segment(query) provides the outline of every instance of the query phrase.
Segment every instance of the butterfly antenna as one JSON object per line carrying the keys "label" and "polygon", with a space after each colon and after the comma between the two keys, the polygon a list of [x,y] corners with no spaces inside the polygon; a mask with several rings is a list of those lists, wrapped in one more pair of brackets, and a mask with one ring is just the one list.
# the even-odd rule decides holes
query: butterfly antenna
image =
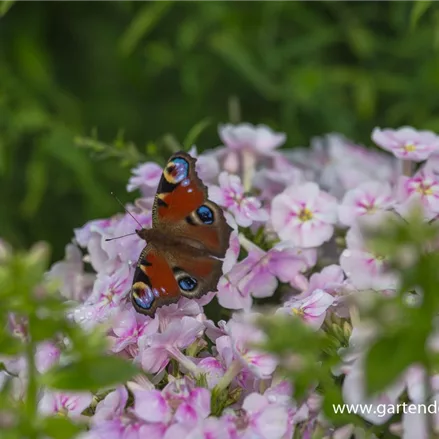
{"label": "butterfly antenna", "polygon": [[111,192],[111,194],[122,207],[135,221],[140,227],[142,230],[143,228],[143,227],[138,220],[134,217],[132,213],[128,211],[124,205],[120,200],[114,193],[115,192]]}
{"label": "butterfly antenna", "polygon": [[127,234],[121,236],[110,238],[105,239],[105,241],[110,241],[125,237],[129,236],[134,235],[137,233],[135,232]]}

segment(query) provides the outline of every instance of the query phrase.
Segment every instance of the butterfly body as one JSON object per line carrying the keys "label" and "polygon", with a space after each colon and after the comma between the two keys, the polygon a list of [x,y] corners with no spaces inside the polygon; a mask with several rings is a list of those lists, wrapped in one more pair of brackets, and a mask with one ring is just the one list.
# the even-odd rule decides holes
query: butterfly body
{"label": "butterfly body", "polygon": [[131,291],[131,299],[134,307],[140,313],[153,316],[158,307],[175,302],[182,296],[189,298],[197,298],[210,291],[214,291],[222,272],[222,261],[228,246],[231,229],[226,222],[221,208],[207,198],[207,189],[197,175],[195,169],[196,160],[186,153],[180,152],[173,155],[168,161],[159,184],[153,207],[153,229],[142,229],[136,231],[139,237],[145,240],[147,244],[141,253],[137,265]]}

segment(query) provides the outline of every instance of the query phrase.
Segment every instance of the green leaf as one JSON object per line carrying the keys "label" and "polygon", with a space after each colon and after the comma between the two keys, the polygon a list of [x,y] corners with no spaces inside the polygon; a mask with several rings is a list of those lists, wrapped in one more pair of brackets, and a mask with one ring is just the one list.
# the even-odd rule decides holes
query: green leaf
{"label": "green leaf", "polygon": [[73,423],[68,418],[59,416],[57,417],[49,417],[44,419],[44,423],[42,428],[45,434],[52,439],[69,439],[75,436],[84,429]]}
{"label": "green leaf", "polygon": [[0,1],[0,17],[2,17],[5,15],[15,2],[16,1],[11,0],[5,1],[7,0],[4,0]]}
{"label": "green leaf", "polygon": [[121,358],[113,356],[100,356],[80,360],[67,365],[54,368],[41,377],[42,383],[52,388],[63,390],[87,390],[96,391],[104,387],[111,386],[125,382],[130,379],[140,371],[131,363]]}
{"label": "green leaf", "polygon": [[120,41],[120,46],[123,53],[127,55],[131,54],[139,42],[141,38],[143,38],[154,29],[164,15],[172,4],[169,0],[165,2],[161,2],[149,3],[140,10],[135,17]]}
{"label": "green leaf", "polygon": [[189,150],[196,141],[201,134],[212,122],[211,118],[204,118],[192,127],[183,142],[183,146],[185,151]]}
{"label": "green leaf", "polygon": [[429,1],[425,0],[423,1],[418,1],[413,3],[413,7],[410,16],[410,28],[412,32],[414,31],[417,26],[418,23],[421,18],[427,11],[432,5],[432,1]]}
{"label": "green leaf", "polygon": [[424,351],[425,341],[415,332],[410,328],[390,335],[386,334],[373,345],[366,358],[366,368],[365,372],[366,380],[366,387],[368,394],[375,394],[394,382],[405,369],[413,363],[418,362],[425,363],[425,353]]}
{"label": "green leaf", "polygon": [[36,318],[32,320],[32,326],[31,331],[32,335],[32,339],[37,342],[53,338],[57,334],[63,331],[68,325],[65,320],[61,320],[54,318],[49,317],[47,318],[41,318],[43,319]]}
{"label": "green leaf", "polygon": [[15,355],[23,351],[25,346],[20,340],[14,337],[13,337],[4,331],[0,333],[0,352],[4,355]]}
{"label": "green leaf", "polygon": [[232,36],[225,33],[221,33],[213,36],[210,42],[212,49],[227,61],[233,69],[242,75],[244,79],[250,83],[262,96],[268,100],[275,100],[280,98],[282,91],[276,82],[272,81],[270,77],[264,73],[261,65],[251,57],[251,53],[242,46],[237,39]]}

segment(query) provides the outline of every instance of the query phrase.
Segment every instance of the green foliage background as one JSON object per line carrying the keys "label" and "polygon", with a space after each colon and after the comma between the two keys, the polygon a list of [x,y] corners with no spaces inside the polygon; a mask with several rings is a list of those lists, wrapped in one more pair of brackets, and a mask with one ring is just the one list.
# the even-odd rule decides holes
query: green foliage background
{"label": "green foliage background", "polygon": [[[42,238],[54,246],[54,259],[62,257],[64,245],[72,236],[72,229],[93,218],[111,215],[120,209],[108,193],[113,190],[129,201],[133,196],[123,193],[130,167],[139,158],[128,148],[132,141],[142,154],[168,155],[163,137],[170,132],[181,142],[196,124],[209,118],[210,123],[195,142],[201,149],[219,145],[216,124],[229,121],[228,103],[233,96],[239,98],[243,120],[267,124],[288,134],[287,147],[308,144],[311,136],[337,131],[366,144],[373,126],[398,126],[404,124],[439,131],[439,6],[432,2],[178,2],[0,2],[0,37],[0,235],[16,246],[26,246]],[[113,152],[128,159],[94,160],[87,149],[79,148],[75,141],[76,136],[97,136],[99,140],[115,146]]]}

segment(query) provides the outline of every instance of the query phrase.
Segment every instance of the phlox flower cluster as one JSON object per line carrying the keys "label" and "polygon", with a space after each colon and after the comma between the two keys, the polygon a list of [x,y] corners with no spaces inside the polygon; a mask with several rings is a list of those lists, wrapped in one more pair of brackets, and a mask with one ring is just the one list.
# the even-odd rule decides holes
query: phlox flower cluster
{"label": "phlox flower cluster", "polygon": [[[349,298],[367,290],[390,295],[398,286],[398,276],[389,270],[385,255],[375,254],[363,236],[361,223],[377,224],[388,216],[406,217],[413,204],[421,208],[427,222],[439,215],[439,136],[407,127],[396,130],[376,128],[372,134],[373,142],[386,151],[362,147],[335,133],[312,141],[310,148],[279,148],[287,142],[286,136],[262,125],[241,124],[219,126],[219,136],[224,145],[198,154],[195,147],[189,152],[197,158],[197,172],[208,187],[209,198],[223,208],[228,222],[233,229],[217,289],[198,300],[181,299],[178,303],[158,309],[154,318],[137,314],[128,299],[135,264],[144,244],[136,235],[108,242],[106,238],[132,233],[137,226],[130,214],[121,213],[107,219],[93,220],[74,231],[74,238],[66,248],[66,258],[52,266],[47,276],[61,280],[61,293],[71,304],[71,318],[90,332],[98,325],[106,324],[111,352],[135,363],[143,373],[124,385],[111,390],[84,415],[94,398],[90,392],[79,393],[43,392],[38,405],[42,413],[61,413],[89,424],[89,430],[81,437],[89,439],[149,438],[154,439],[289,439],[293,437],[311,438],[316,430],[326,437],[349,438],[356,427],[348,425],[338,430],[323,416],[317,387],[299,402],[292,398],[292,385],[279,372],[278,359],[260,347],[266,336],[256,323],[260,312],[301,320],[314,331],[325,331],[332,320],[342,322],[350,347],[344,354],[344,363],[336,373],[344,375],[343,396],[348,403],[366,402],[364,387],[364,347],[374,334],[352,324]],[[157,163],[146,162],[134,168],[126,190],[140,195],[135,204],[125,206],[145,228],[152,226],[151,207],[162,169]],[[392,404],[405,390],[414,402],[424,398],[419,386],[424,379],[422,370],[413,366],[402,379],[371,403],[385,400]],[[41,344],[37,353],[37,367],[46,369],[58,362],[61,355],[57,345],[49,341]],[[203,307],[215,299],[228,318],[215,322],[206,317]],[[16,397],[22,392],[25,371],[18,360],[5,365],[11,371],[17,371]],[[409,439],[410,420],[406,416],[393,431]],[[420,162],[414,175],[403,175],[401,161]],[[367,421],[381,425],[389,419],[363,415]],[[20,321],[10,323],[15,331],[20,331]]]}

